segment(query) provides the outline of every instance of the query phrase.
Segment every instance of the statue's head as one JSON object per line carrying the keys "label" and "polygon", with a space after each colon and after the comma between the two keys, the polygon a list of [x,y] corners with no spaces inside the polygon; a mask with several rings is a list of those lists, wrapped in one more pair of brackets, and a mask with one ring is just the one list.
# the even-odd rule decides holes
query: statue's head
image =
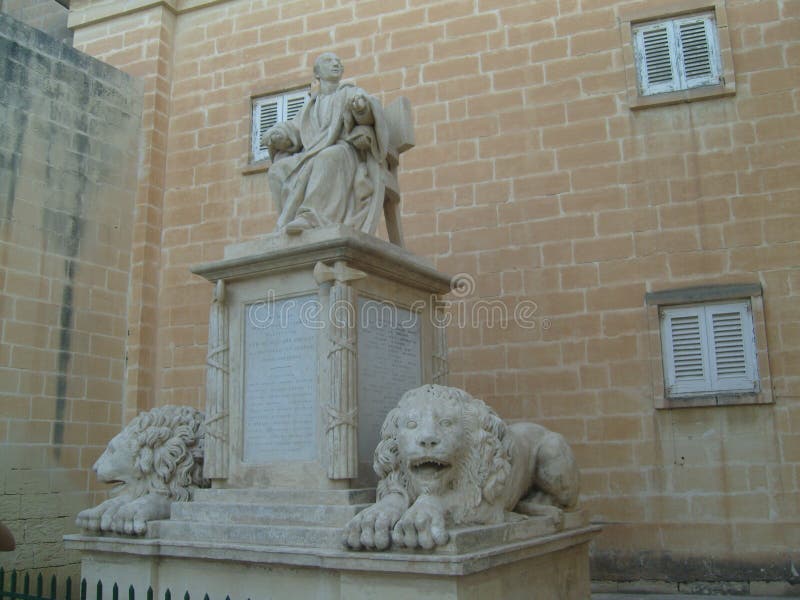
{"label": "statue's head", "polygon": [[344,70],[343,64],[341,60],[335,53],[329,52],[325,52],[315,59],[313,70],[315,78],[324,81],[334,81],[338,82],[342,77]]}

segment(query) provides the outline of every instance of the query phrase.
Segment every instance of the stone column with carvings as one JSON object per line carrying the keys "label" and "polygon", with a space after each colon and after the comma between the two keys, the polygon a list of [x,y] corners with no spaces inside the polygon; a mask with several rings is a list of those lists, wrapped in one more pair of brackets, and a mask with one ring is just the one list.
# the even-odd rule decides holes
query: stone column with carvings
{"label": "stone column with carvings", "polygon": [[344,261],[335,261],[333,268],[319,261],[313,271],[318,285],[330,284],[327,324],[329,380],[327,402],[322,408],[327,452],[327,474],[330,479],[354,479],[358,473],[358,443],[357,426],[358,420],[356,334],[358,323],[356,295],[348,281],[365,277],[365,273],[348,267]]}
{"label": "stone column with carvings", "polygon": [[225,479],[228,474],[228,433],[229,429],[228,384],[229,369],[228,364],[228,321],[225,303],[225,284],[223,280],[218,280],[215,285],[210,311],[207,362],[206,410],[203,475],[209,479]]}

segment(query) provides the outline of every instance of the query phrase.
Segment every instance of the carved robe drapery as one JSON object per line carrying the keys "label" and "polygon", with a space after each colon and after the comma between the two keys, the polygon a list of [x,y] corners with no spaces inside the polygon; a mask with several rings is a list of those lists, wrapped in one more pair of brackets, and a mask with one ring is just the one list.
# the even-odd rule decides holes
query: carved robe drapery
{"label": "carved robe drapery", "polygon": [[[279,211],[278,230],[301,215],[313,227],[320,227],[340,222],[362,230],[372,207],[383,204],[383,186],[381,182],[381,168],[385,163],[389,140],[389,129],[380,103],[355,85],[342,83],[333,94],[315,94],[298,116],[289,122],[278,125],[292,141],[293,147],[287,152],[275,153],[268,177],[272,195]],[[359,94],[367,98],[374,123],[367,125],[358,123],[350,108],[350,103]],[[358,150],[353,144],[358,137],[369,144],[368,150]]]}

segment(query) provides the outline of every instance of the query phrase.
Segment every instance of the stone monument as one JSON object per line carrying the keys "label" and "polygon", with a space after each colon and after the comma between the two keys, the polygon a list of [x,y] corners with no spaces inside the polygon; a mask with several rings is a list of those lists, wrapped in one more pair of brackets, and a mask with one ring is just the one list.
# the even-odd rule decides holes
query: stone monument
{"label": "stone monument", "polygon": [[[530,463],[502,459],[511,450],[500,444],[497,455],[485,454],[500,469],[478,487],[462,489],[472,504],[460,505],[462,496],[453,496],[443,515],[485,511],[486,518],[450,519],[452,528],[444,531],[433,514],[429,533],[415,535],[406,524],[428,501],[420,488],[453,465],[455,455],[414,465],[416,502],[400,488],[387,491],[392,475],[372,469],[382,425],[405,392],[427,384],[447,385],[447,349],[443,326],[443,296],[450,291],[450,278],[403,248],[397,179],[398,155],[414,145],[410,104],[402,98],[386,107],[361,89],[341,82],[342,63],[328,52],[314,62],[320,89],[293,121],[277,125],[264,135],[273,159],[267,179],[279,216],[275,233],[225,248],[224,259],[192,268],[214,286],[209,322],[203,474],[212,488],[194,490],[192,502],[173,502],[169,519],[149,521],[144,537],[128,538],[93,532],[67,537],[68,547],[83,549],[83,574],[91,583],[99,579],[156,591],[189,589],[191,596],[218,598],[403,598],[530,597],[530,589],[541,586],[546,597],[588,598],[588,543],[598,530],[561,511],[575,503],[574,465],[553,458],[566,490],[556,505],[525,498],[535,516],[506,518],[514,496],[528,483],[539,482],[549,494],[544,475],[514,470]],[[408,503],[397,517],[404,533],[387,553],[389,525],[368,525],[378,482],[380,507],[401,495]],[[527,448],[533,437],[561,445],[554,433],[522,427],[517,448]],[[509,442],[518,432],[495,418],[488,426]],[[374,236],[381,213],[385,215],[389,243]],[[527,458],[545,465],[545,442],[542,455]],[[473,423],[464,432],[482,438]]]}

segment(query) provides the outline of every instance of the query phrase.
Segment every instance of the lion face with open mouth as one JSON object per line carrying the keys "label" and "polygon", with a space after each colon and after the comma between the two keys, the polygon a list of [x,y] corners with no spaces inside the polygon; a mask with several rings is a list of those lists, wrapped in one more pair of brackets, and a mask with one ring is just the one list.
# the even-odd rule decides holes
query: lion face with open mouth
{"label": "lion face with open mouth", "polygon": [[460,467],[459,460],[463,457],[465,444],[467,437],[464,428],[462,410],[457,403],[447,400],[433,405],[422,397],[411,397],[406,404],[404,413],[400,419],[397,435],[398,453],[405,466],[409,482],[417,494],[428,493],[436,493],[443,494],[454,485]]}

